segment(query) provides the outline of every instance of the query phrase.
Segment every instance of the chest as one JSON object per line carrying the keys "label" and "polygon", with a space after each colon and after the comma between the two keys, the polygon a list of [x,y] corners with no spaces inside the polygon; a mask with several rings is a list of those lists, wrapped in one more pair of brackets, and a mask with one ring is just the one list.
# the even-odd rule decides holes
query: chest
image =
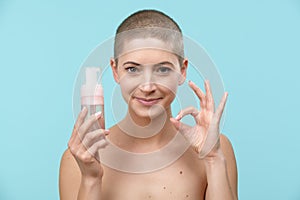
{"label": "chest", "polygon": [[171,165],[161,170],[150,173],[142,174],[134,174],[124,173],[105,167],[105,171],[103,179],[103,188],[102,186],[103,199],[111,200],[118,199],[128,200],[143,199],[173,199],[171,200],[180,199],[199,199],[204,196],[206,185],[206,179],[205,172],[201,163],[190,160],[188,159],[182,158]]}

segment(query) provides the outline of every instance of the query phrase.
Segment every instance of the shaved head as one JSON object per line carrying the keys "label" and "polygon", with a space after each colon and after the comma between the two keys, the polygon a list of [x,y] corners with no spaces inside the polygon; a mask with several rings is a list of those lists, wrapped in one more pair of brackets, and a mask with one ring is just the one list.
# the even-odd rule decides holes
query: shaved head
{"label": "shaved head", "polygon": [[172,18],[161,12],[156,10],[142,10],[132,14],[123,21],[116,30],[116,34],[114,46],[114,56],[116,60],[120,55],[124,53],[126,43],[134,39],[146,39],[151,38],[158,39],[164,42],[168,47],[166,50],[170,51],[177,55],[179,59],[179,63],[181,64],[184,57],[184,52],[182,32],[180,28],[176,22]]}

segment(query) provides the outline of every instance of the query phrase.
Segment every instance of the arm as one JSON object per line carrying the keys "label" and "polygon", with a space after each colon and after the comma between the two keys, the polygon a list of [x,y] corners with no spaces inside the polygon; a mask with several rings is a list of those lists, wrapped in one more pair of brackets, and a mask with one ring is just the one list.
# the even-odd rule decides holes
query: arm
{"label": "arm", "polygon": [[[220,136],[219,126],[221,118],[226,102],[228,94],[229,93],[225,92],[216,110],[215,107],[213,98],[209,83],[209,81],[205,81],[205,86],[206,94],[204,94],[200,88],[196,86],[193,82],[189,82],[189,85],[198,97],[200,101],[200,111],[194,107],[190,107],[180,111],[176,118],[170,118],[174,125],[185,137],[191,144],[196,152],[203,161],[206,169],[207,179],[206,199],[213,200],[233,200],[237,199],[237,172],[235,159],[232,147],[228,139],[222,135]],[[186,125],[180,122],[183,117],[189,114],[193,116],[196,122],[196,124],[192,127]]]}
{"label": "arm", "polygon": [[101,179],[95,178],[96,179],[90,178],[82,178],[80,170],[77,164],[75,159],[71,153],[69,149],[67,149],[63,155],[61,161],[60,165],[59,182],[59,192],[60,198],[61,200],[92,199],[99,199],[100,197]]}
{"label": "arm", "polygon": [[98,150],[105,147],[108,144],[104,137],[110,132],[103,129],[98,129],[90,131],[91,126],[99,120],[101,116],[99,112],[85,120],[85,116],[87,115],[87,110],[85,107],[80,113],[74,127],[72,135],[68,143],[68,148],[65,152],[61,160],[59,184],[60,194],[60,200],[81,200],[85,199],[94,200],[99,200],[101,197],[101,189],[103,173],[103,169],[101,165]]}
{"label": "arm", "polygon": [[69,149],[67,149],[64,153],[62,157],[60,165],[59,180],[59,189],[60,199],[63,200],[73,200],[77,199],[77,194],[79,190],[81,179],[81,175],[80,170],[76,162]]}
{"label": "arm", "polygon": [[79,191],[78,196],[78,200],[87,200],[85,199],[97,200],[101,199],[101,189],[102,179],[82,179],[81,182]]}
{"label": "arm", "polygon": [[238,196],[237,191],[237,171],[236,162],[233,149],[231,144],[227,137],[221,134],[220,141],[220,145],[221,149],[215,153],[214,157],[208,157],[204,159],[206,169],[208,186],[207,186],[205,199],[210,200],[216,199],[229,200],[236,200]]}

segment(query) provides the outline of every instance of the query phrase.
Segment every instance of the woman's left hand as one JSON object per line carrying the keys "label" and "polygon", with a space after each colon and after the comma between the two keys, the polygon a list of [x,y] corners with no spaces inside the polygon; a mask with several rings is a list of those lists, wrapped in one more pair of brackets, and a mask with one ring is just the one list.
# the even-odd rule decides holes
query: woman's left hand
{"label": "woman's left hand", "polygon": [[[206,94],[204,94],[200,88],[196,86],[193,82],[189,81],[189,85],[198,97],[200,101],[200,111],[193,107],[189,107],[180,111],[176,118],[172,118],[170,119],[178,131],[179,130],[183,136],[190,142],[192,146],[198,154],[200,158],[208,158],[215,157],[223,153],[220,148],[220,142],[219,135],[220,137],[219,128],[220,120],[225,106],[228,94],[229,93],[225,92],[218,107],[215,112],[214,101],[211,90],[210,85],[208,80],[205,80],[205,86]],[[194,118],[196,123],[193,127],[186,125],[179,121],[188,114],[191,114]]]}

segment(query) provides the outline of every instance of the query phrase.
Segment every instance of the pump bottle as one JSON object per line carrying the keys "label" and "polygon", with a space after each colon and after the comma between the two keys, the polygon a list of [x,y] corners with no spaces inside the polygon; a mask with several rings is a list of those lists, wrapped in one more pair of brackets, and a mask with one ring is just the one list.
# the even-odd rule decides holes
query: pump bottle
{"label": "pump bottle", "polygon": [[94,124],[92,126],[90,131],[101,128],[101,129],[105,129],[104,116],[104,105],[103,90],[102,85],[98,83],[98,78],[101,73],[101,69],[97,67],[87,67],[85,71],[85,82],[86,83],[81,86],[81,108],[86,107],[88,111],[87,117],[92,115],[100,111],[101,112],[101,116],[99,121]]}

